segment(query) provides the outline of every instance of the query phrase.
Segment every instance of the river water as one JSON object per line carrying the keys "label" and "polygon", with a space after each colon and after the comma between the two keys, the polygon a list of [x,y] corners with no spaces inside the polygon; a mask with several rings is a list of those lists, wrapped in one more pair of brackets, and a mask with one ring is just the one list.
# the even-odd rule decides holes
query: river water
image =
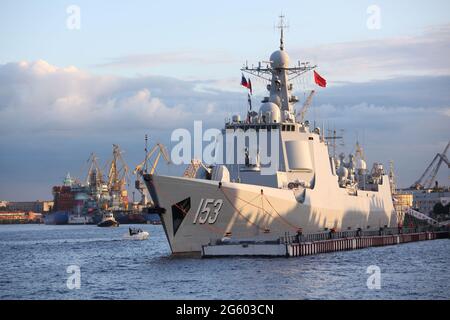
{"label": "river water", "polygon": [[[93,226],[0,225],[0,299],[450,299],[450,275],[448,268],[450,261],[450,243],[449,239],[410,243],[394,246],[390,246],[296,258],[232,258],[210,259],[171,257],[162,226],[146,225],[138,226],[151,233],[147,241],[124,240],[123,235],[128,231],[128,225],[117,228],[100,228]],[[374,265],[380,269],[379,288],[368,289],[367,280],[372,275],[366,272],[373,269]],[[79,289],[75,283],[73,270],[79,270]]]}

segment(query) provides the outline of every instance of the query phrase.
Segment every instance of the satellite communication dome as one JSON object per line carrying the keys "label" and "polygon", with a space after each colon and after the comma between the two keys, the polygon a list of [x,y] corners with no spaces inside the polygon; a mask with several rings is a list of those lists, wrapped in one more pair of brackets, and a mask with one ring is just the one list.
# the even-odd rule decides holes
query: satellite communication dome
{"label": "satellite communication dome", "polygon": [[278,51],[273,52],[270,57],[271,66],[274,68],[287,68],[289,65],[289,57],[287,53],[285,51],[281,50],[276,50]]}
{"label": "satellite communication dome", "polygon": [[280,110],[280,109],[275,103],[271,102],[266,102],[262,103],[260,108],[259,111],[261,115],[265,115],[268,113],[272,114],[271,115],[271,122],[280,122],[281,115]]}

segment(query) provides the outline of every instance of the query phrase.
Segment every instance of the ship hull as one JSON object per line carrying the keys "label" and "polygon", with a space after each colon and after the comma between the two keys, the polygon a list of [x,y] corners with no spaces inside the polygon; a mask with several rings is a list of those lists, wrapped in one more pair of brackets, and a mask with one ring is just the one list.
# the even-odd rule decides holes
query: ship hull
{"label": "ship hull", "polygon": [[119,225],[120,224],[116,221],[112,220],[105,220],[107,221],[103,221],[97,224],[98,227],[118,227]]}
{"label": "ship hull", "polygon": [[310,189],[306,190],[304,201],[300,202],[295,193],[291,190],[228,182],[221,183],[215,181],[177,177],[146,175],[145,180],[152,197],[161,209],[161,220],[173,253],[200,253],[203,245],[219,240],[226,236],[238,240],[250,239],[255,240],[274,240],[287,235],[295,235],[300,228],[304,234],[320,232],[331,229],[338,231],[353,230],[360,228],[364,230],[377,230],[381,227],[392,227],[397,225],[396,215],[393,207],[389,185],[383,184],[378,192],[361,191],[356,195],[348,195],[344,189],[331,186],[324,186],[315,190]]}
{"label": "ship hull", "polygon": [[47,225],[64,225],[68,223],[69,216],[69,212],[65,211],[58,211],[56,212],[52,212],[48,214],[45,215],[43,219],[44,219],[44,223]]}
{"label": "ship hull", "polygon": [[113,213],[115,220],[121,224],[144,224],[147,222],[146,221],[145,217],[141,214],[134,213],[125,211],[114,211]]}

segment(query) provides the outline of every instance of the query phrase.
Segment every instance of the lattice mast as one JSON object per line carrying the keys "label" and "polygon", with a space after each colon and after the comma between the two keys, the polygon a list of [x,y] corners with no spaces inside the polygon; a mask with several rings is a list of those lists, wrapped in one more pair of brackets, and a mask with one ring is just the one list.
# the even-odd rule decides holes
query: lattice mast
{"label": "lattice mast", "polygon": [[241,70],[241,71],[269,82],[267,86],[270,96],[265,98],[265,101],[275,102],[280,108],[281,112],[287,112],[292,115],[294,114],[293,105],[299,101],[297,97],[291,94],[293,89],[292,80],[310,71],[314,70],[318,66],[314,65],[313,66],[308,62],[302,62],[298,61],[298,65],[293,67],[289,67],[289,57],[284,48],[284,31],[287,26],[284,20],[284,15],[279,15],[280,20],[276,27],[280,30],[280,48],[272,54],[269,61],[259,61],[257,67],[245,65]]}

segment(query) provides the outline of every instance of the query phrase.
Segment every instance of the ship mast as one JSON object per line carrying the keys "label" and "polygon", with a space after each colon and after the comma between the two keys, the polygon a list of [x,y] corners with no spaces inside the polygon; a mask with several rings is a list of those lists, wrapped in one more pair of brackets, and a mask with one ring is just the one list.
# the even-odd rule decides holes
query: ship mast
{"label": "ship mast", "polygon": [[276,26],[279,30],[280,28],[280,50],[284,51],[284,28],[285,28],[289,27],[285,24],[284,19],[285,17],[282,13],[279,17],[280,19],[279,24]]}
{"label": "ship mast", "polygon": [[270,61],[265,61],[259,62],[257,67],[249,67],[247,63],[241,70],[241,71],[265,80],[269,82],[267,89],[269,92],[269,97],[265,97],[263,102],[272,102],[278,106],[284,118],[281,120],[286,121],[295,118],[293,105],[299,101],[297,97],[292,94],[293,86],[291,82],[294,79],[310,71],[314,70],[317,66],[311,66],[309,62],[302,62],[298,61],[298,65],[293,67],[289,67],[289,57],[285,50],[284,35],[284,30],[287,26],[284,20],[284,15],[279,15],[280,20],[276,27],[280,30],[280,45],[279,50],[273,52],[270,57]]}

